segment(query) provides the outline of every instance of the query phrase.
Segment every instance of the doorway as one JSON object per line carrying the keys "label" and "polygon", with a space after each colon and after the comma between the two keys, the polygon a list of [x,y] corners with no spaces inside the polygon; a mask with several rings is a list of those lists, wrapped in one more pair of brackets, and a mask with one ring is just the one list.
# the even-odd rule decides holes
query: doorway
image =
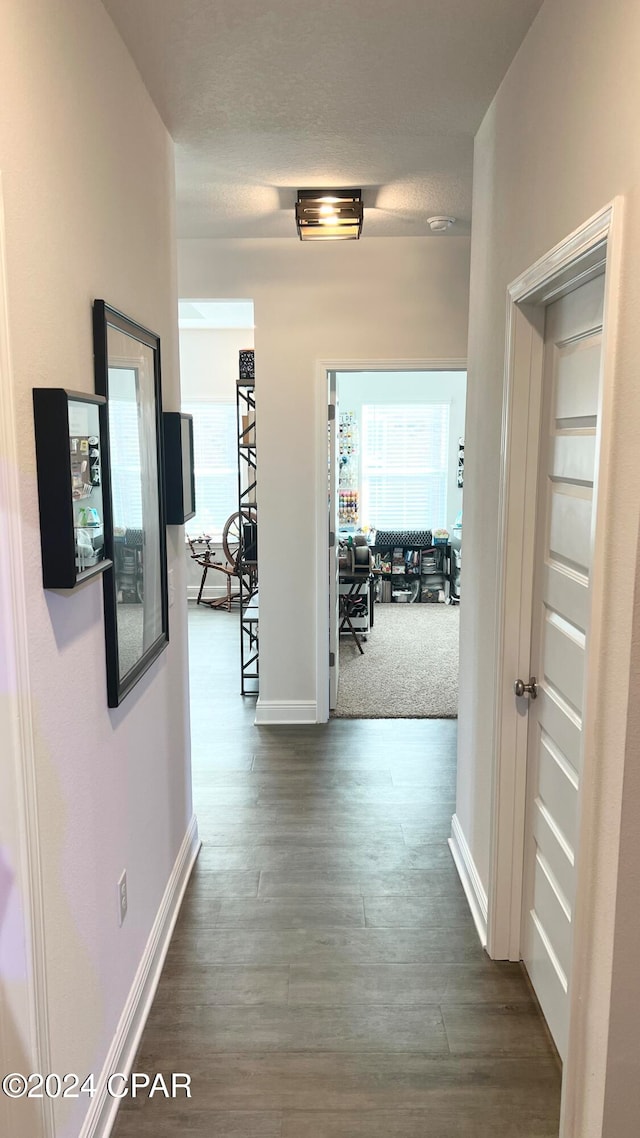
{"label": "doorway", "polygon": [[200,776],[205,777],[228,761],[210,744],[218,729],[221,705],[230,721],[244,731],[255,717],[255,699],[242,699],[243,677],[240,630],[240,585],[236,567],[239,539],[240,498],[239,469],[246,470],[246,458],[255,453],[255,428],[241,437],[248,385],[240,383],[242,360],[254,347],[254,307],[252,299],[188,298],[179,300],[179,336],[182,402],[181,411],[192,417],[195,479],[195,514],[186,521],[184,550],[187,584],[192,746],[196,799]]}
{"label": "doorway", "polygon": [[329,376],[329,495],[330,529],[336,540],[330,551],[330,705],[333,718],[456,718],[457,712],[458,637],[461,567],[463,469],[466,371],[460,367],[426,369],[335,370]]}
{"label": "doorway", "polygon": [[605,704],[599,649],[606,619],[606,501],[614,384],[613,338],[620,245],[612,206],[599,213],[510,285],[503,432],[503,466],[496,714],[496,754],[487,948],[493,959],[524,960],[564,1065],[561,1136],[581,1134],[597,1042],[590,1039],[591,1057],[587,1062],[589,1026],[608,1006],[607,979],[588,950],[598,926],[604,939],[613,938],[613,926],[598,925],[598,881],[615,889],[617,864],[610,826],[605,828],[601,807],[603,793],[610,803],[620,790],[598,743],[596,724]]}
{"label": "doorway", "polygon": [[186,542],[188,595],[189,600],[227,611],[227,579],[220,567],[228,564],[235,531],[225,534],[225,526],[234,513],[238,511],[238,466],[239,458],[237,394],[240,353],[254,346],[254,308],[252,300],[184,299],[179,301],[179,334],[182,404],[181,410],[193,418],[196,506],[194,515],[185,524],[185,534],[201,553],[202,539],[208,539],[214,570],[203,578],[201,565],[191,557],[193,549]]}
{"label": "doorway", "polygon": [[528,716],[527,769],[522,944],[524,963],[562,1059],[566,1058],[569,1011],[568,991],[571,978],[571,943],[576,891],[576,863],[583,742],[584,687],[590,600],[591,536],[595,513],[593,491],[598,466],[597,439],[604,290],[603,274],[545,308],[543,383],[532,618],[531,677],[521,683],[518,713]]}

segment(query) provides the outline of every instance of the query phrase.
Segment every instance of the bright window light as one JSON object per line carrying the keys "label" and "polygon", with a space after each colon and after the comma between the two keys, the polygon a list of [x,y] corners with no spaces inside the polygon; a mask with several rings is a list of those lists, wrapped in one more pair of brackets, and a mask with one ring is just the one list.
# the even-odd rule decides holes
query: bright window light
{"label": "bright window light", "polygon": [[361,522],[383,529],[418,529],[446,527],[449,436],[449,403],[396,405],[386,404],[364,404],[362,410],[361,462],[362,501],[360,515]]}

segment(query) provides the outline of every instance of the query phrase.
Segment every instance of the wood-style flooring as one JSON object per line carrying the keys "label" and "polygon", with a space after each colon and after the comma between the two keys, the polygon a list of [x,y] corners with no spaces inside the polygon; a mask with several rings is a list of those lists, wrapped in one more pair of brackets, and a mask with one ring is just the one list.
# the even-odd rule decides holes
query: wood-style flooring
{"label": "wood-style flooring", "polygon": [[313,728],[254,728],[254,702],[238,696],[238,616],[199,608],[190,615],[194,797],[203,847],[188,889],[134,1069],[149,1072],[186,1072],[192,1076],[192,1098],[127,1100],[120,1111],[114,1138],[404,1138],[558,1138],[560,1073],[546,1030],[519,965],[491,962],[481,948],[446,842],[455,800],[455,721],[341,720]]}

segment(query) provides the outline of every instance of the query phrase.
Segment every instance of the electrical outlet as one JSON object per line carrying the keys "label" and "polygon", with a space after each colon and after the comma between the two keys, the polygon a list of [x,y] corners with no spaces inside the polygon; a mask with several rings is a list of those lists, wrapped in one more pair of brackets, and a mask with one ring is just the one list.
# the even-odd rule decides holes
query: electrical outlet
{"label": "electrical outlet", "polygon": [[174,572],[173,568],[168,570],[168,603],[169,607],[173,607],[175,599]]}
{"label": "electrical outlet", "polygon": [[128,908],[127,879],[126,870],[124,870],[118,882],[118,903],[119,925],[122,926],[126,916]]}

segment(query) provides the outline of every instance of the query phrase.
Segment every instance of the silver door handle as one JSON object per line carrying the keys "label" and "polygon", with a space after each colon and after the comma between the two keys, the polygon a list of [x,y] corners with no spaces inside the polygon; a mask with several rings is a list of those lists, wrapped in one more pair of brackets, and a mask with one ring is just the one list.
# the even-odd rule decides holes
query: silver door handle
{"label": "silver door handle", "polygon": [[527,684],[519,678],[514,682],[514,692],[517,697],[521,697],[526,694],[530,696],[531,700],[537,698],[538,690],[536,677],[532,676]]}

